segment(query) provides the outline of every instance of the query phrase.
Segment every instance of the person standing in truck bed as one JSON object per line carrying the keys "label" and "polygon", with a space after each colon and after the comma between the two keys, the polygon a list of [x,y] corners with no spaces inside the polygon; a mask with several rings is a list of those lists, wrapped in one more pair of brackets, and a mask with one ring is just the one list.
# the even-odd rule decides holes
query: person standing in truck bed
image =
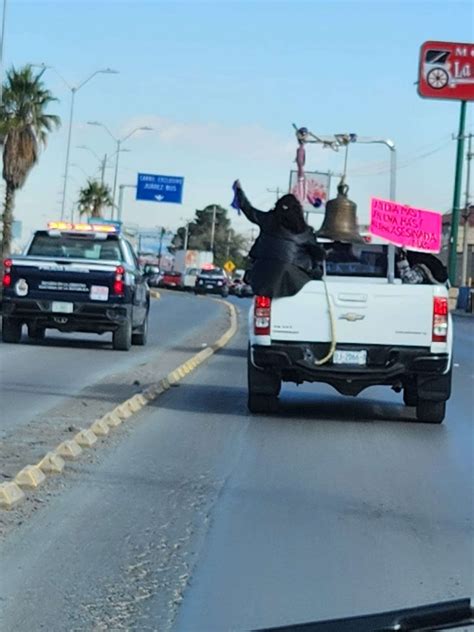
{"label": "person standing in truck bed", "polygon": [[249,254],[253,262],[251,269],[246,274],[246,280],[251,286],[255,294],[272,298],[292,296],[298,293],[307,282],[322,278],[322,262],[325,255],[323,248],[318,244],[314,231],[306,222],[301,204],[293,194],[286,194],[278,200],[274,209],[267,212],[260,211],[251,205],[238,180],[234,184],[236,203],[248,220],[260,227],[260,233]]}

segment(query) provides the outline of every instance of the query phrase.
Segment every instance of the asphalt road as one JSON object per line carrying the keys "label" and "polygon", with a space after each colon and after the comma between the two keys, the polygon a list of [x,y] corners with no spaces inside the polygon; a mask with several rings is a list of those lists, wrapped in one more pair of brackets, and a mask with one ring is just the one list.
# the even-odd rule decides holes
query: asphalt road
{"label": "asphalt road", "polygon": [[325,386],[284,387],[280,414],[274,417],[250,418],[245,409],[245,336],[243,331],[218,355],[139,414],[133,429],[92,463],[77,463],[64,488],[0,545],[0,630],[177,630],[181,632],[239,630],[405,607],[473,595],[473,434],[474,320],[457,320],[454,389],[445,424],[438,426],[418,424],[399,396],[384,388],[374,388],[355,399],[341,397]]}
{"label": "asphalt road", "polygon": [[[26,424],[34,417],[76,396],[82,389],[97,382],[114,372],[124,371],[147,361],[159,351],[164,351],[178,344],[204,324],[216,317],[220,306],[212,302],[207,304],[182,295],[164,292],[162,301],[152,299],[150,315],[148,344],[144,347],[133,347],[128,353],[113,351],[111,344],[111,334],[98,335],[90,334],[63,334],[49,329],[43,343],[28,342],[25,329],[22,345],[0,344],[0,395],[2,414],[0,426],[0,439]],[[189,300],[193,301],[193,308],[189,310]]]}

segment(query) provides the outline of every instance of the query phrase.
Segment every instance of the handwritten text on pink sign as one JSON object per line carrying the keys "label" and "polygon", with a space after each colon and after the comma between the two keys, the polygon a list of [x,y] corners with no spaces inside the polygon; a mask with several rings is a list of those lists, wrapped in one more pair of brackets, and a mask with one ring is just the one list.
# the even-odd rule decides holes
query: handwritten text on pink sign
{"label": "handwritten text on pink sign", "polygon": [[420,251],[439,252],[441,248],[441,215],[435,212],[416,208],[377,198],[371,198],[371,215],[370,232],[395,244],[406,248]]}

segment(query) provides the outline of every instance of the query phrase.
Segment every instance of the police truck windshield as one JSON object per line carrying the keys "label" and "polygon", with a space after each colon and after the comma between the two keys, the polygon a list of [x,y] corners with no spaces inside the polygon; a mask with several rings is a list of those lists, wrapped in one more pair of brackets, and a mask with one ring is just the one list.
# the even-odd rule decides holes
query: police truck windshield
{"label": "police truck windshield", "polygon": [[64,234],[52,235],[47,232],[42,233],[37,233],[33,239],[27,254],[31,256],[109,261],[123,261],[123,256],[118,239],[116,235],[98,236],[94,234]]}

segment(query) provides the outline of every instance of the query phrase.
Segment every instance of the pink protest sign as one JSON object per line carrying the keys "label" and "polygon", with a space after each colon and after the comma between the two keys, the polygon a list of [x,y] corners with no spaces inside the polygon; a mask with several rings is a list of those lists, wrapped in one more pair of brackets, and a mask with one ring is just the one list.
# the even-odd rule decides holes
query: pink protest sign
{"label": "pink protest sign", "polygon": [[442,227],[441,214],[431,211],[419,209],[398,203],[377,198],[371,198],[371,213],[370,232],[395,244],[411,250],[433,252],[439,252],[441,248],[441,233]]}

